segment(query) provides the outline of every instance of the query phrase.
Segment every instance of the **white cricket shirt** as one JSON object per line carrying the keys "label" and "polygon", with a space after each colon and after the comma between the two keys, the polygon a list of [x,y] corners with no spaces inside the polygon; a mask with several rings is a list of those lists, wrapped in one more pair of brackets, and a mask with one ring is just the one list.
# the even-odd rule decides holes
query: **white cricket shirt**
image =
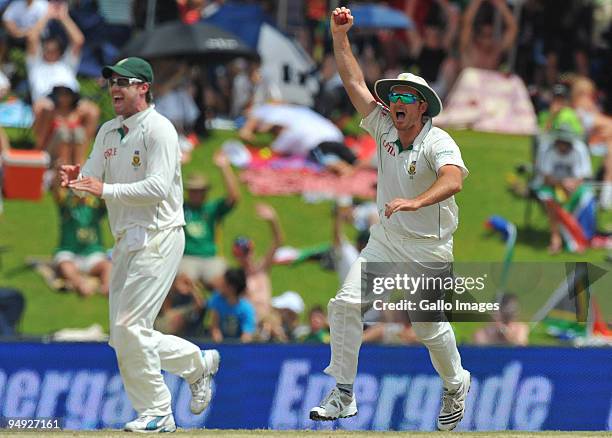
{"label": "white cricket shirt", "polygon": [[396,198],[414,199],[431,187],[438,177],[437,171],[444,165],[455,165],[461,168],[464,178],[468,175],[468,171],[462,159],[459,148],[453,139],[443,130],[432,126],[431,118],[428,120],[412,145],[401,145],[397,130],[394,126],[388,109],[379,104],[374,110],[361,121],[361,127],[368,131],[376,141],[378,162],[377,205],[381,223],[386,229],[408,238],[421,239],[433,239],[445,241],[451,238],[458,225],[458,208],[453,196],[439,203],[411,212],[402,211],[395,213],[388,219],[384,216],[385,204]]}
{"label": "white cricket shirt", "polygon": [[[106,201],[111,230],[115,239],[122,236],[127,229],[138,226],[150,230],[159,230],[185,225],[183,210],[183,193],[180,162],[180,150],[177,132],[171,122],[156,111],[152,105],[148,108],[124,120],[120,115],[102,125],[96,137],[92,151],[82,170],[82,176],[92,176],[104,182],[102,198]],[[122,126],[127,127],[127,134]]]}

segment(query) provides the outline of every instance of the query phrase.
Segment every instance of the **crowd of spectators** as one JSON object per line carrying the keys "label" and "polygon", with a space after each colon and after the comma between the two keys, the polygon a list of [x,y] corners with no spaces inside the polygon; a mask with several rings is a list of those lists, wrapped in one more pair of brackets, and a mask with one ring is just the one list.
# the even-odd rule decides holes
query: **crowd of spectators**
{"label": "crowd of spectators", "polygon": [[[601,171],[600,207],[612,209],[612,101],[610,82],[612,39],[611,11],[605,2],[528,0],[392,0],[384,2],[412,20],[413,26],[405,30],[354,30],[355,49],[369,87],[380,77],[393,77],[404,70],[419,73],[443,96],[449,93],[463,67],[518,73],[528,87],[542,130],[552,135],[551,147],[539,155],[545,191],[560,187],[570,198],[591,175],[588,145],[601,144],[606,156]],[[181,137],[184,162],[206,128],[202,121],[223,115],[244,124],[236,135],[250,141],[256,132],[269,131],[277,136],[271,147],[279,152],[300,154],[343,175],[362,165],[344,143],[342,128],[354,112],[340,81],[331,52],[328,24],[330,8],[347,4],[331,0],[295,0],[279,27],[296,38],[316,63],[319,86],[312,109],[270,105],[285,101],[279,85],[266,76],[259,61],[240,59],[214,66],[196,66],[182,59],[153,60],[156,77],[153,93],[158,110],[173,122]],[[241,199],[238,183],[227,156],[220,152],[214,157],[227,193],[221,199],[206,199],[210,186],[204,174],[189,174],[185,181],[186,255],[156,325],[169,332],[191,335],[207,334],[215,341],[234,339],[242,341],[328,341],[328,329],[324,310],[320,306],[310,309],[306,318],[304,304],[298,292],[288,291],[276,297],[269,273],[283,236],[276,210],[265,204],[256,205],[255,214],[270,225],[273,242],[260,260],[254,258],[253,239],[238,236],[233,243],[233,260],[226,260],[217,254],[218,227]],[[79,67],[83,67],[83,54],[101,56],[111,44],[117,54],[129,35],[147,27],[147,0],[16,0],[0,2],[3,27],[0,45],[0,97],[14,95],[32,105],[34,146],[51,154],[53,167],[66,162],[82,163],[102,117],[97,103],[80,95]],[[90,199],[76,200],[69,193],[53,188],[63,228],[54,261],[59,274],[81,295],[108,291],[108,265],[100,245],[99,226],[103,206]],[[334,213],[333,258],[340,280],[367,240],[368,227],[376,217],[375,207],[359,206],[340,200]],[[176,0],[156,3],[155,23],[179,19],[190,25],[210,15],[222,5],[224,0]],[[409,319],[368,328],[364,341],[414,343]],[[341,229],[360,215],[364,218],[355,246],[347,241]],[[551,251],[556,252],[562,247],[555,215],[551,210]],[[259,2],[274,23],[280,2],[268,1]],[[490,335],[504,322],[498,322],[495,328],[477,333],[478,343],[496,336],[495,342],[505,342],[503,337]],[[23,52],[24,73],[8,54],[14,50]],[[10,148],[9,140],[0,128],[0,151]],[[86,276],[97,277],[97,283],[88,283]],[[99,32],[108,29],[108,40]],[[309,324],[299,325],[303,316]],[[93,25],[91,16],[100,18]],[[308,123],[308,131],[299,128]]]}

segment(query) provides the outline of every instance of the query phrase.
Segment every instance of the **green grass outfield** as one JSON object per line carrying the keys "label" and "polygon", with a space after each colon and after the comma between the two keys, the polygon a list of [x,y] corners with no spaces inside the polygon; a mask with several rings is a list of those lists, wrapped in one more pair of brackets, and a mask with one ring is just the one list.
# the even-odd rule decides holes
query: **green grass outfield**
{"label": "green grass outfield", "polygon": [[[214,437],[231,438],[245,438],[262,437],[281,438],[285,437],[294,438],[393,438],[419,437],[448,438],[454,437],[461,438],[483,438],[487,437],[502,438],[530,438],[545,437],[549,438],[556,437],[566,438],[583,437],[609,437],[611,432],[517,432],[513,431],[479,432],[393,432],[363,431],[356,432],[346,431],[283,431],[261,430],[221,430],[217,429],[195,430],[179,430],[172,436],[202,438]],[[1,430],[0,434],[4,437],[28,437],[26,436],[69,438],[110,438],[134,436],[134,434],[125,432],[108,430],[100,431],[60,431],[56,432],[38,431],[15,431]]]}
{"label": "green grass outfield", "polygon": [[[568,254],[552,257],[545,252],[548,243],[547,222],[541,210],[534,205],[532,217],[533,231],[527,231],[522,227],[525,201],[514,197],[506,188],[505,177],[517,164],[529,161],[530,140],[526,137],[508,136],[459,131],[452,134],[461,148],[464,159],[471,173],[457,199],[460,209],[460,225],[455,237],[455,256],[457,261],[501,261],[504,253],[504,245],[499,236],[489,236],[482,225],[491,214],[499,214],[516,223],[519,228],[519,236],[515,254],[516,261],[586,261],[601,262],[606,254],[604,250],[590,250],[583,255]],[[58,239],[58,223],[57,212],[51,196],[47,194],[41,202],[5,201],[4,214],[0,216],[0,246],[9,247],[8,252],[1,254],[0,285],[17,287],[23,291],[27,299],[27,306],[21,328],[25,334],[43,335],[65,327],[85,327],[97,322],[108,330],[107,299],[98,296],[84,300],[73,294],[61,294],[49,290],[37,274],[24,268],[24,258],[33,255],[50,255]],[[331,241],[331,203],[305,204],[299,196],[264,198],[278,210],[287,245],[301,247]],[[287,290],[296,290],[303,296],[307,306],[326,303],[337,289],[338,281],[334,272],[324,271],[315,263],[304,263],[297,266],[279,266],[272,269],[272,282],[275,295]],[[231,257],[230,244],[235,235],[250,235],[254,240],[257,253],[262,254],[271,239],[267,224],[254,217],[254,204],[262,199],[250,195],[245,186],[241,186],[243,196],[239,205],[227,218],[222,229],[223,253]],[[184,169],[184,176],[195,170],[207,173],[213,185],[211,197],[219,196],[224,193],[219,172],[212,163],[211,156],[223,141],[235,135],[229,132],[215,132],[194,151],[193,159]],[[460,343],[470,338],[473,327],[466,324],[456,328]],[[600,216],[600,227],[604,228],[612,223],[612,215]],[[112,240],[107,229],[105,243],[111,247]]]}

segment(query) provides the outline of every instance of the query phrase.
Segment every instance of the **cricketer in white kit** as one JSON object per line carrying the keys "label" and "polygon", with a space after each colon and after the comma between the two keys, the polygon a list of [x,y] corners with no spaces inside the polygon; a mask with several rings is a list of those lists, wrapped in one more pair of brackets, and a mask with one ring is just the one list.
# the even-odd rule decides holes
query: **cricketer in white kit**
{"label": "cricketer in white kit", "polygon": [[78,164],[61,166],[62,184],[78,192],[87,192],[103,198],[106,202],[111,230],[115,240],[113,252],[109,298],[110,330],[110,345],[115,349],[119,367],[126,391],[139,417],[125,425],[125,430],[139,432],[174,432],[176,428],[171,409],[171,396],[161,374],[162,369],[184,378],[192,389],[191,412],[200,414],[210,403],[212,377],[217,372],[220,358],[216,350],[201,351],[198,346],[178,337],[163,334],[153,329],[153,323],[176,275],[185,245],[183,207],[183,196],[178,135],[170,121],[157,112],[151,102],[150,86],[153,80],[153,68],[144,60],[132,57],[120,61],[113,66],[104,67],[102,74],[108,81],[111,96],[117,117],[105,123],[97,134],[91,153],[81,172]]}
{"label": "cricketer in white kit", "polygon": [[[341,288],[328,306],[331,335],[331,363],[324,371],[335,378],[337,385],[321,403],[310,411],[310,419],[325,421],[357,415],[357,406],[352,386],[356,376],[359,351],[363,332],[362,268],[371,262],[405,262],[417,267],[433,263],[452,270],[452,235],[458,225],[458,208],[452,196],[462,189],[463,180],[468,173],[457,145],[447,133],[433,126],[431,119],[441,111],[442,105],[438,96],[421,77],[408,73],[400,74],[397,79],[385,79],[375,82],[375,92],[386,107],[377,102],[366,86],[362,72],[352,52],[347,34],[354,21],[349,9],[337,8],[332,12],[331,25],[335,58],[345,88],[354,106],[363,117],[361,124],[376,140],[378,165],[377,204],[381,222],[372,227],[369,242],[351,268]],[[463,417],[466,396],[470,386],[470,373],[463,368],[452,328],[448,321],[443,319],[438,322],[413,322],[413,330],[428,349],[434,367],[443,381],[442,407],[437,421],[438,430],[453,430]],[[348,20],[345,24],[335,24],[335,17],[344,14]]]}

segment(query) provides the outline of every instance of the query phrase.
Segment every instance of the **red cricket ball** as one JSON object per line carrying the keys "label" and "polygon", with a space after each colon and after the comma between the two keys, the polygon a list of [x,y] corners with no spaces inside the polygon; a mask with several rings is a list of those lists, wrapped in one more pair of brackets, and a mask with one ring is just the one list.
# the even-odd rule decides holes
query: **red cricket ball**
{"label": "red cricket ball", "polygon": [[334,16],[334,20],[336,25],[343,25],[348,23],[348,15],[344,12],[342,12]]}

